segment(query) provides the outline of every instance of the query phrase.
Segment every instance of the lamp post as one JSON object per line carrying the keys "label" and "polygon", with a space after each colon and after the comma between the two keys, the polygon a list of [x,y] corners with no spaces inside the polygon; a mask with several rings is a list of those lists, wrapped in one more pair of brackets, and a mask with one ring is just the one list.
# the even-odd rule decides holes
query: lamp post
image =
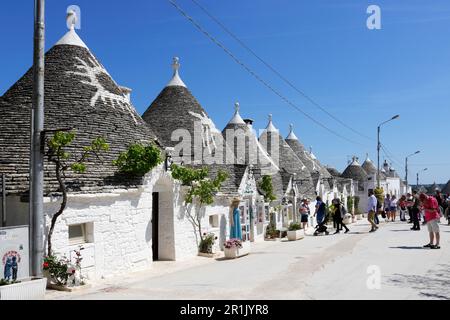
{"label": "lamp post", "polygon": [[422,170],[417,173],[417,177],[416,186],[418,190],[419,184],[419,173],[423,172],[428,170],[428,168],[426,168]]}
{"label": "lamp post", "polygon": [[420,151],[416,151],[416,152],[409,155],[405,158],[405,176],[406,188],[407,193],[408,191],[408,158],[415,155],[420,153]]}
{"label": "lamp post", "polygon": [[390,119],[382,123],[378,126],[377,135],[377,142],[378,140],[377,147],[377,186],[379,189],[380,185],[380,148],[381,150],[380,136],[381,126],[386,123],[399,118],[399,115],[395,115]]}

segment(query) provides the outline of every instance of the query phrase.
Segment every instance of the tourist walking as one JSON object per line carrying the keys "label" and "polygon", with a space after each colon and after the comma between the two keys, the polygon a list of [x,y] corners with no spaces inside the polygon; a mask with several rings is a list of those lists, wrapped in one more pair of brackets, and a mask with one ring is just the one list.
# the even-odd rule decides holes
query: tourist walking
{"label": "tourist walking", "polygon": [[321,197],[319,195],[316,199],[316,201],[314,217],[316,217],[318,226],[319,225],[321,225],[325,219],[326,209],[325,203],[323,202]]}
{"label": "tourist walking", "polygon": [[403,221],[407,221],[406,218],[407,209],[407,205],[406,196],[404,195],[402,195],[398,202],[398,206],[400,210],[400,220]]}
{"label": "tourist walking", "polygon": [[409,218],[408,223],[413,223],[413,221],[412,216],[413,218],[412,211],[412,207],[414,203],[414,199],[411,194],[412,193],[407,193],[407,198],[406,196],[407,202],[407,206],[408,214]]}
{"label": "tourist walking", "polygon": [[391,201],[390,194],[386,194],[383,205],[383,215],[382,217],[386,219],[386,222],[388,222],[390,217],[390,209]]}
{"label": "tourist walking", "polygon": [[308,225],[309,216],[310,214],[309,203],[308,199],[303,199],[299,209],[300,214],[301,218],[302,227],[306,232],[306,230],[309,226]]}
{"label": "tourist walking", "polygon": [[397,204],[398,200],[397,200],[395,195],[394,194],[391,198],[390,205],[390,209],[389,209],[391,221],[394,222],[395,222],[397,211]]}
{"label": "tourist walking", "polygon": [[430,242],[424,246],[425,248],[436,249],[440,249],[440,232],[438,223],[440,219],[440,212],[439,205],[437,201],[434,197],[421,193],[420,196],[420,200],[425,211],[425,219],[428,229]]}
{"label": "tourist walking", "polygon": [[335,234],[339,233],[342,229],[343,228],[346,230],[345,233],[348,233],[349,231],[348,227],[344,224],[343,220],[345,216],[346,212],[345,208],[344,207],[341,203],[339,199],[334,199],[333,202],[334,210],[333,208],[334,213],[333,218],[335,220],[336,224],[336,229]]}
{"label": "tourist walking", "polygon": [[419,196],[417,195],[417,191],[413,191],[412,198],[413,196],[413,202],[411,208],[411,214],[413,225],[413,226],[411,229],[411,230],[418,231],[420,230],[420,210],[421,212]]}
{"label": "tourist walking", "polygon": [[374,221],[374,216],[375,218],[378,203],[377,199],[374,194],[373,190],[369,190],[368,195],[369,196],[368,201],[368,205],[367,209],[368,215],[368,220],[371,225],[371,229],[370,232],[373,232],[377,230],[379,228],[378,227]]}

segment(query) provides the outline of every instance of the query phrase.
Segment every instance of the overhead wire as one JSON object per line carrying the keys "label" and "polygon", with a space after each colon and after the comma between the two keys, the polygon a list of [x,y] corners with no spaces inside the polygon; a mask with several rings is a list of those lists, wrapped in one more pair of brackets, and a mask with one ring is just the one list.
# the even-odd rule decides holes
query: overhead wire
{"label": "overhead wire", "polygon": [[173,0],[168,0],[177,10],[181,14],[201,32],[220,48],[228,55],[239,65],[243,68],[258,81],[271,91],[286,103],[301,113],[307,118],[313,122],[327,131],[340,138],[350,143],[361,146],[366,146],[358,142],[352,140],[340,134],[334,130],[326,126],[304,111],[294,103],[284,96],[277,90],[254,71],[237,57],[219,41],[207,31],[195,20],[190,16]]}
{"label": "overhead wire", "polygon": [[374,138],[369,137],[348,125],[328,111],[312,98],[299,88],[295,85],[280,72],[273,67],[272,65],[262,58],[252,49],[239,38],[231,31],[218,19],[212,14],[196,0],[191,0],[194,4],[198,6],[203,12],[215,22],[230,36],[252,55],[268,68],[284,82],[307,100],[316,107],[343,126],[351,131],[356,134],[369,140],[374,140]]}

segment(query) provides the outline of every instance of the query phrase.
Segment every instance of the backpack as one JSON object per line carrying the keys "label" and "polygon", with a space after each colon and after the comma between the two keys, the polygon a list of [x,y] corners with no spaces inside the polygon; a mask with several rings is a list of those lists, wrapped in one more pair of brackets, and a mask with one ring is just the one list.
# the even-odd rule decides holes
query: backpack
{"label": "backpack", "polygon": [[320,202],[322,203],[319,205],[318,213],[320,213],[325,214],[326,212],[326,206],[324,202]]}

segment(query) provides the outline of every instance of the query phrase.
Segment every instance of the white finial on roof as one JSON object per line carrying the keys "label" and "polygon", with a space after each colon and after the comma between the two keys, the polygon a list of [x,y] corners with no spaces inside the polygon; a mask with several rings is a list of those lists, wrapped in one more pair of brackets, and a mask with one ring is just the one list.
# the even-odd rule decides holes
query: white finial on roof
{"label": "white finial on roof", "polygon": [[314,155],[312,150],[313,150],[312,146],[310,146],[310,157],[314,160],[316,160],[317,159],[315,155]]}
{"label": "white finial on roof", "polygon": [[359,158],[355,156],[353,156],[352,159],[352,163],[349,165],[356,166],[360,166],[359,161],[358,163]]}
{"label": "white finial on roof", "polygon": [[71,9],[67,14],[66,21],[67,21],[67,25],[69,29],[70,30],[74,30],[78,20],[75,10]]}
{"label": "white finial on roof", "polygon": [[186,86],[179,76],[179,69],[180,67],[179,58],[174,56],[172,66],[174,73],[173,71],[173,76],[167,86],[179,86],[186,87]]}
{"label": "white finial on roof", "polygon": [[269,114],[268,118],[269,120],[268,127],[267,125],[266,131],[269,132],[274,132],[279,131],[274,127],[273,122],[272,118],[273,120],[272,114]]}
{"label": "white finial on roof", "polygon": [[292,124],[290,124],[290,132],[286,139],[287,140],[298,140],[298,139],[295,134],[293,129],[294,127],[294,125]]}
{"label": "white finial on roof", "polygon": [[75,27],[77,26],[78,22],[78,17],[76,11],[73,9],[69,9],[67,13],[66,20],[67,26],[70,30],[54,45],[70,45],[82,47],[89,49],[86,45],[77,34],[75,31]]}
{"label": "white finial on roof", "polygon": [[239,113],[240,106],[239,102],[236,102],[235,105],[235,112],[233,117],[230,121],[229,124],[245,124],[244,120],[242,118]]}

